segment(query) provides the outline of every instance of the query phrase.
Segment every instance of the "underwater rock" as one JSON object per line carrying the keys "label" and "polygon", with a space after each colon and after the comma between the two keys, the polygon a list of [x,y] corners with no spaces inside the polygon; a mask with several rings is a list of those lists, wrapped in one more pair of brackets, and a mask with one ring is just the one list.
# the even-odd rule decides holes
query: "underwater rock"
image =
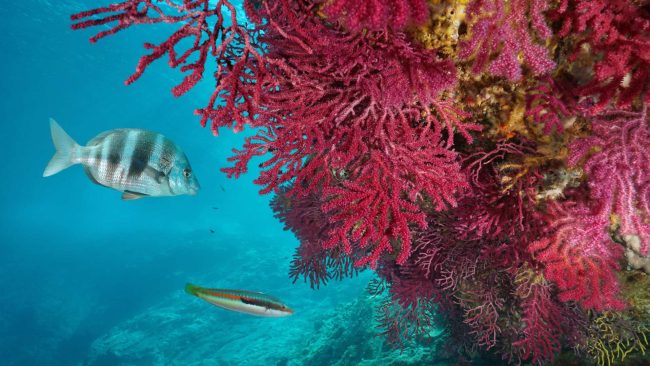
{"label": "underwater rock", "polygon": [[300,358],[294,360],[296,365],[335,365],[339,366],[348,365],[446,365],[436,358],[436,351],[431,345],[406,347],[402,349],[389,347],[383,337],[377,337],[378,331],[376,327],[374,309],[380,303],[380,299],[362,296],[348,303],[340,305],[324,317],[321,323],[315,323],[315,327],[311,337],[304,343],[304,348],[299,352]]}
{"label": "underwater rock", "polygon": [[640,238],[636,235],[624,235],[622,238],[626,245],[625,253],[625,257],[629,266],[633,269],[641,270],[650,275],[650,256],[643,256],[640,251],[641,245]]}

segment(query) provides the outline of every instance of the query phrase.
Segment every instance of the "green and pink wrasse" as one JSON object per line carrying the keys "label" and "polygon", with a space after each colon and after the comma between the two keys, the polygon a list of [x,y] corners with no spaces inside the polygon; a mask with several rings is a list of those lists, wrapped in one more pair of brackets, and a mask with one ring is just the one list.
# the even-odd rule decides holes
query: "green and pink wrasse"
{"label": "green and pink wrasse", "polygon": [[215,289],[205,288],[188,283],[185,288],[186,292],[219,307],[230,310],[257,316],[268,317],[282,317],[292,315],[294,311],[278,299],[272,296],[262,293],[242,290],[222,289]]}

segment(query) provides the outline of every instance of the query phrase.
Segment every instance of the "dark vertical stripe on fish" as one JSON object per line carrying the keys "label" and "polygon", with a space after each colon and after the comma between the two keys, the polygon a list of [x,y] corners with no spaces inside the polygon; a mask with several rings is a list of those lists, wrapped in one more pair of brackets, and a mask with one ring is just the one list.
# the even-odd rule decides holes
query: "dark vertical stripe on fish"
{"label": "dark vertical stripe on fish", "polygon": [[135,149],[132,154],[131,161],[128,172],[128,177],[131,179],[139,178],[148,165],[153,149],[153,134],[146,132],[139,134],[135,145]]}
{"label": "dark vertical stripe on fish", "polygon": [[168,138],[163,138],[162,151],[160,155],[159,164],[160,171],[165,172],[163,173],[168,174],[171,168],[172,163],[174,160],[176,153],[176,147],[174,143]]}
{"label": "dark vertical stripe on fish", "polygon": [[119,165],[121,161],[121,156],[123,152],[126,141],[126,135],[124,131],[117,131],[111,140],[111,145],[109,151],[108,159],[108,163],[107,167],[108,171],[106,176],[108,181],[115,182],[115,174],[119,169]]}
{"label": "dark vertical stripe on fish", "polygon": [[92,165],[96,171],[99,167],[101,163],[102,156],[102,152],[103,150],[101,145],[99,145],[95,147],[94,160]]}

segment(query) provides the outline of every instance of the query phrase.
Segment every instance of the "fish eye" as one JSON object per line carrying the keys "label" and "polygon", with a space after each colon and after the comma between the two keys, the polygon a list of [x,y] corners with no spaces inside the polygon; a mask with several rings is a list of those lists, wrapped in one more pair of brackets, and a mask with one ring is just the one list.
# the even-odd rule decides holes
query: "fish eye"
{"label": "fish eye", "polygon": [[186,168],[186,169],[183,170],[183,173],[184,177],[189,178],[191,175],[191,170]]}

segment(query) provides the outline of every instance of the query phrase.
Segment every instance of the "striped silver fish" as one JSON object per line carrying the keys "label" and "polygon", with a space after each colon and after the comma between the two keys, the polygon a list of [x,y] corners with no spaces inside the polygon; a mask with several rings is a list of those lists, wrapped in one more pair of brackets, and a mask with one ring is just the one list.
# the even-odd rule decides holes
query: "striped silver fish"
{"label": "striped silver fish", "polygon": [[54,119],[50,119],[51,133],[56,152],[43,173],[44,178],[76,164],[81,164],[89,178],[95,183],[123,192],[122,198],[126,200],[136,199],[148,196],[169,196],[186,194],[195,195],[200,187],[186,156],[171,140],[160,134],[142,129],[117,129],[104,132],[90,140],[86,146],[80,146],[64,131]]}
{"label": "striped silver fish", "polygon": [[188,283],[185,288],[186,292],[219,307],[230,310],[258,316],[269,317],[285,317],[293,314],[293,310],[273,296],[262,293],[242,290],[222,289],[211,289],[198,286]]}

